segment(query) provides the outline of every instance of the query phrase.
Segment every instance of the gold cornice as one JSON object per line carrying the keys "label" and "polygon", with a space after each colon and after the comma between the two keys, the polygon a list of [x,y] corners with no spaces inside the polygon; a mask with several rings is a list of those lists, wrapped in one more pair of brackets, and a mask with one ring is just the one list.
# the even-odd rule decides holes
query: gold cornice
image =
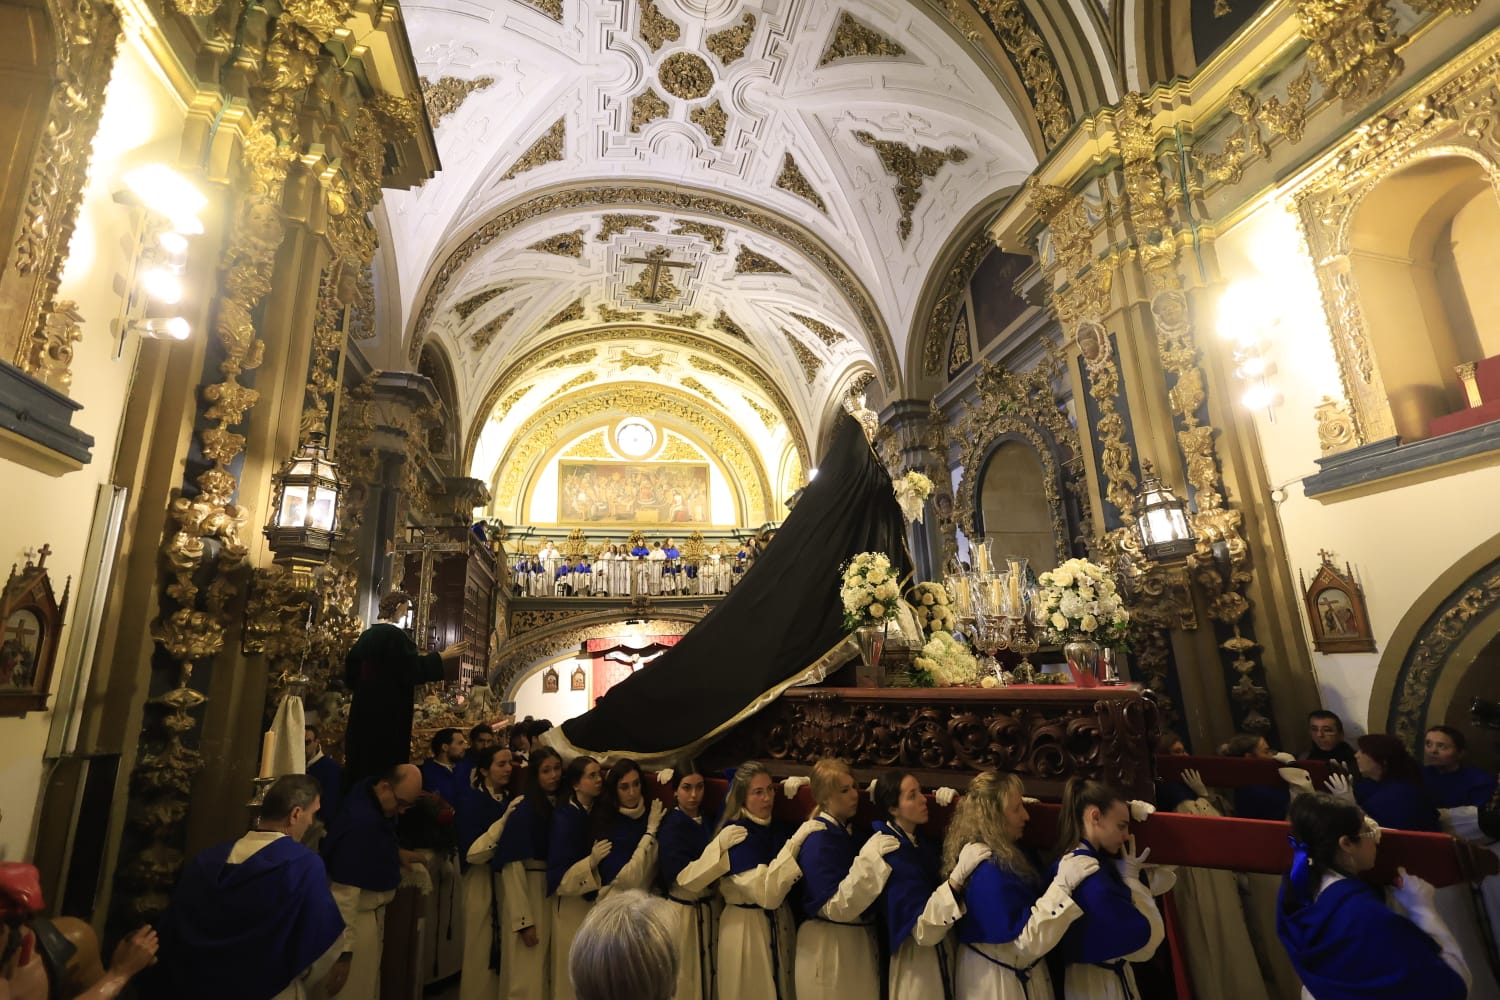
{"label": "gold cornice", "polygon": [[472,465],[485,415],[495,409],[504,394],[555,356],[571,354],[600,344],[624,340],[655,343],[696,351],[716,358],[747,377],[772,403],[791,433],[792,441],[806,467],[811,458],[804,429],[793,407],[774,379],[753,359],[705,335],[688,331],[632,324],[628,326],[600,328],[575,332],[537,346],[511,364],[492,382],[472,420],[473,428],[466,436],[462,466],[467,469]]}
{"label": "gold cornice", "polygon": [[619,186],[598,186],[598,181],[553,187],[499,208],[471,226],[460,240],[439,255],[440,263],[430,269],[416,300],[422,302],[407,330],[407,340],[414,348],[426,330],[448,287],[473,257],[511,230],[535,219],[570,211],[609,208],[657,209],[658,214],[697,215],[750,228],[798,251],[817,265],[859,316],[866,342],[877,360],[877,369],[887,392],[898,390],[902,383],[893,341],[872,295],[838,253],[808,228],[773,211],[725,194],[683,189],[671,184],[644,182]]}

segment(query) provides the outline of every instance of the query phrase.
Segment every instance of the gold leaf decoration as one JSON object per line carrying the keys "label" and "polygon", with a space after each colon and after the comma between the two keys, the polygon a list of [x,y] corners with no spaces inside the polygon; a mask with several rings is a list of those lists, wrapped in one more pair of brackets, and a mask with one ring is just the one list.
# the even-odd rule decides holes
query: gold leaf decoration
{"label": "gold leaf decoration", "polygon": [[702,129],[715,147],[722,146],[727,134],[727,125],[728,117],[720,101],[716,99],[708,105],[691,109],[689,116],[691,121]]}
{"label": "gold leaf decoration", "polygon": [[666,117],[670,110],[664,99],[648,86],[646,90],[632,99],[630,130],[633,133],[639,132],[641,128],[652,122]]}
{"label": "gold leaf decoration", "polygon": [[585,315],[584,302],[580,297],[567,307],[555,315],[542,327],[544,331],[566,323],[583,319]]}
{"label": "gold leaf decoration", "polygon": [[606,213],[601,216],[601,227],[595,238],[595,242],[606,242],[612,237],[632,229],[637,229],[655,233],[659,231],[654,226],[660,216],[626,213]]}
{"label": "gold leaf decoration", "polygon": [[639,322],[643,315],[640,311],[618,310],[607,304],[600,304],[597,308],[601,321],[606,323]]}
{"label": "gold leaf decoration", "polygon": [[706,61],[696,53],[679,51],[670,55],[658,67],[658,79],[669,95],[685,100],[696,100],[708,95],[715,82],[713,73]]}
{"label": "gold leaf decoration", "polygon": [[788,331],[783,331],[796,358],[804,373],[806,383],[811,386],[816,378],[818,372],[824,364],[823,360],[795,336]]}
{"label": "gold leaf decoration", "polygon": [[595,371],[585,371],[567,381],[549,396],[547,403],[576,389],[593,382],[599,377]]}
{"label": "gold leaf decoration", "polygon": [[454,310],[462,320],[466,320],[487,303],[508,291],[513,286],[505,285],[498,285],[483,290],[463,300],[454,306]]}
{"label": "gold leaf decoration", "polygon": [[[1073,126],[1073,118],[1057,63],[1046,41],[1033,26],[1022,0],[976,0],[976,5],[1019,72],[1024,87],[1032,99],[1034,114],[1049,148],[1061,140]],[[1344,0],[1330,0],[1340,4]]]}
{"label": "gold leaf decoration", "polygon": [[848,342],[849,338],[841,332],[820,320],[797,313],[791,314],[802,324],[815,334],[827,347],[833,348]]}
{"label": "gold leaf decoration", "polygon": [[779,421],[777,415],[771,410],[765,407],[748,395],[742,395],[742,399],[757,415],[761,419],[767,430],[773,430]]}
{"label": "gold leaf decoration", "polygon": [[591,362],[597,357],[598,351],[593,348],[585,348],[577,351],[562,355],[539,366],[537,370],[549,370],[573,367]]}
{"label": "gold leaf decoration", "polygon": [[701,324],[702,314],[697,312],[678,315],[659,313],[654,313],[655,321],[664,325],[687,329],[695,329]]}
{"label": "gold leaf decoration", "polygon": [[948,373],[951,378],[964,368],[971,361],[970,332],[966,308],[961,312],[953,331],[953,340],[948,362]]}
{"label": "gold leaf decoration", "polygon": [[647,355],[639,355],[626,351],[613,361],[621,373],[636,367],[644,367],[656,374],[661,374],[662,370],[667,364],[665,352]]}
{"label": "gold leaf decoration", "polygon": [[563,0],[521,0],[524,4],[535,9],[554,20],[561,23],[563,15]]}
{"label": "gold leaf decoration", "polygon": [[[702,461],[704,457],[702,451],[685,439],[675,434],[668,434],[665,445],[655,458],[654,461]],[[682,385],[691,389],[690,382],[696,384],[694,379],[684,379]]]}
{"label": "gold leaf decoration", "polygon": [[789,273],[786,268],[769,258],[742,246],[737,255],[735,263],[735,274],[784,274]]}
{"label": "gold leaf decoration", "polygon": [[691,354],[687,360],[690,366],[700,371],[732,381],[739,381],[738,376],[734,371],[718,363]]}
{"label": "gold leaf decoration", "polygon": [[1298,0],[1296,7],[1302,35],[1309,43],[1307,56],[1322,86],[1344,101],[1346,107],[1352,107],[1379,95],[1404,70],[1404,60],[1396,53],[1409,39],[1396,30],[1396,16],[1385,0]]}
{"label": "gold leaf decoration", "polygon": [[685,388],[697,393],[715,405],[722,408],[723,404],[711,390],[696,378],[691,376],[686,376],[680,380],[680,385]]}
{"label": "gold leaf decoration", "polygon": [[571,447],[566,450],[563,457],[572,458],[609,459],[614,457],[608,446],[604,430],[598,430],[574,443]]}
{"label": "gold leaf decoration", "polygon": [[910,146],[901,142],[878,139],[867,131],[858,131],[853,134],[857,141],[875,151],[887,173],[897,179],[896,196],[902,212],[897,232],[903,241],[910,235],[913,212],[921,197],[921,188],[926,179],[935,176],[947,163],[961,163],[969,157],[963,149],[955,147],[942,151],[922,146]]}
{"label": "gold leaf decoration", "polygon": [[563,148],[566,136],[566,118],[559,118],[547,131],[528,148],[502,176],[502,180],[514,179],[520,174],[531,170],[550,162],[557,162],[563,160]]}
{"label": "gold leaf decoration", "polygon": [[900,57],[906,55],[906,49],[897,42],[868,25],[856,19],[846,11],[841,11],[838,23],[817,65],[821,67],[842,59],[873,56],[878,57]]}
{"label": "gold leaf decoration", "polygon": [[1285,101],[1274,96],[1262,102],[1251,92],[1237,87],[1227,105],[1229,112],[1240,120],[1218,153],[1194,151],[1193,157],[1200,169],[1211,178],[1233,184],[1242,180],[1244,165],[1254,156],[1268,157],[1271,151],[1261,131],[1262,125],[1272,135],[1282,135],[1293,145],[1301,141],[1304,131],[1312,83],[1311,68],[1306,66],[1301,74],[1288,84]]}
{"label": "gold leaf decoration", "polygon": [[688,234],[697,235],[704,239],[711,245],[715,252],[723,252],[726,234],[726,230],[722,227],[704,223],[685,220],[676,220],[671,235],[684,235]]}
{"label": "gold leaf decoration", "polygon": [[584,232],[581,228],[570,232],[555,235],[528,246],[527,249],[576,259],[581,257],[584,243]]}
{"label": "gold leaf decoration", "polygon": [[724,312],[720,311],[713,322],[713,328],[725,333],[747,344],[751,343],[750,339],[743,329]]}
{"label": "gold leaf decoration", "polygon": [[471,333],[470,342],[473,348],[480,351],[485,350],[517,310],[513,308],[499,315]]}
{"label": "gold leaf decoration", "polygon": [[640,20],[638,27],[640,37],[654,52],[659,51],[666,43],[678,41],[682,31],[674,21],[661,12],[653,0],[639,0]]}
{"label": "gold leaf decoration", "polygon": [[466,81],[456,77],[444,76],[434,82],[424,77],[420,78],[422,95],[432,129],[436,131],[443,120],[457,112],[466,98],[473,92],[487,88],[495,83],[494,77],[485,76]]}
{"label": "gold leaf decoration", "polygon": [[807,201],[826,215],[827,211],[824,201],[804,175],[791,153],[785,152],[781,169],[775,181],[775,186],[791,193]]}
{"label": "gold leaf decoration", "polygon": [[528,385],[519,388],[508,395],[496,405],[494,413],[495,419],[502,419],[525,395],[531,391],[532,386]]}
{"label": "gold leaf decoration", "polygon": [[757,22],[754,13],[745,12],[739,24],[711,34],[706,39],[706,48],[718,58],[722,65],[727,67],[744,56]]}

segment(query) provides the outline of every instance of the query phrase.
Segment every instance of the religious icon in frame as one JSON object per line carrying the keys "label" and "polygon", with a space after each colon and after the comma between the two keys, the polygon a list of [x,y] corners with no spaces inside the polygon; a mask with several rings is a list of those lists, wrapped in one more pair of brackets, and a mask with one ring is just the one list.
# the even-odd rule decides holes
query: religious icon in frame
{"label": "religious icon in frame", "polygon": [[578,692],[586,690],[586,675],[583,667],[580,665],[572,672],[570,684],[571,691]]}
{"label": "religious icon in frame", "polygon": [[543,689],[543,693],[548,694],[559,693],[560,676],[555,667],[548,667],[543,673],[542,679]]}
{"label": "religious icon in frame", "polygon": [[13,566],[0,598],[0,716],[23,716],[29,712],[45,710],[69,596],[71,577],[66,583],[61,601],[56,600],[45,563],[52,550],[45,543],[38,552],[27,551],[24,569]]}
{"label": "religious icon in frame", "polygon": [[1348,563],[1342,573],[1331,562],[1332,553],[1320,549],[1321,564],[1310,584],[1299,570],[1299,580],[1312,633],[1314,649],[1323,653],[1358,652],[1376,652],[1376,647],[1363,591]]}

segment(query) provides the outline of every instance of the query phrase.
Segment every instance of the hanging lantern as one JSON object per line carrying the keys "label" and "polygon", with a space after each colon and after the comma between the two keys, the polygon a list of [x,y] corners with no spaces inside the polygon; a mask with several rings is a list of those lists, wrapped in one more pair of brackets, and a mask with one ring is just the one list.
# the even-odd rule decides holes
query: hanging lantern
{"label": "hanging lantern", "polygon": [[326,561],[338,532],[337,505],[343,484],[335,464],[328,459],[321,434],[311,435],[298,454],[289,459],[273,477],[273,520],[264,530],[277,562],[308,573]]}
{"label": "hanging lantern", "polygon": [[1196,539],[1187,515],[1187,504],[1157,477],[1150,462],[1142,462],[1143,479],[1136,497],[1136,525],[1145,555],[1154,562],[1169,563],[1184,559],[1196,550]]}

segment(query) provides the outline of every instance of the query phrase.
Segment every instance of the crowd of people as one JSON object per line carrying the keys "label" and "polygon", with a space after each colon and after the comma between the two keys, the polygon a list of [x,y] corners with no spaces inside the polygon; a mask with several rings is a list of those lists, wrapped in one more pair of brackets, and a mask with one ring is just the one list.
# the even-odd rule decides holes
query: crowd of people
{"label": "crowd of people", "polygon": [[770,533],[759,533],[735,544],[712,542],[701,555],[686,556],[676,540],[670,537],[648,543],[644,540],[607,545],[593,557],[584,551],[571,559],[544,537],[535,553],[516,555],[511,564],[511,588],[515,596],[541,597],[562,596],[703,596],[727,593],[743,576],[770,540]]}

